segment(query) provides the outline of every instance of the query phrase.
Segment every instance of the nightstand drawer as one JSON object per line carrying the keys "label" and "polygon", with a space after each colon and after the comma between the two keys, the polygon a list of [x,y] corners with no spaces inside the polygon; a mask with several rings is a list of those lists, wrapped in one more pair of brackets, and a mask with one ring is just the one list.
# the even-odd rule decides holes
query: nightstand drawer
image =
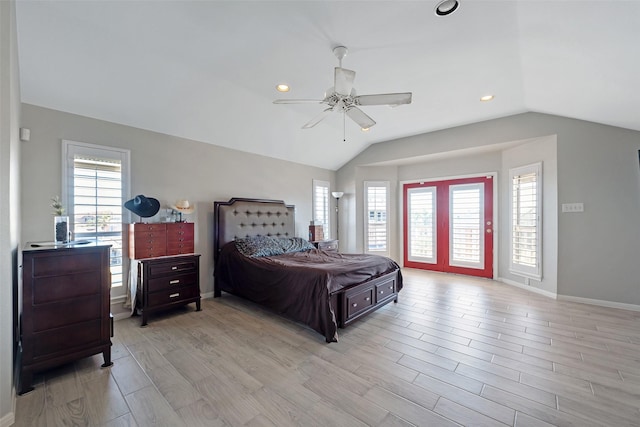
{"label": "nightstand drawer", "polygon": [[148,284],[148,291],[152,292],[175,289],[186,286],[196,284],[198,280],[197,274],[198,273],[194,272],[192,273],[168,276],[151,279],[149,279]]}
{"label": "nightstand drawer", "polygon": [[168,305],[174,303],[180,303],[186,300],[196,299],[200,297],[199,287],[194,285],[194,286],[185,287],[174,290],[165,290],[165,291],[149,293],[147,302],[149,307],[152,307]]}
{"label": "nightstand drawer", "polygon": [[165,262],[152,263],[149,268],[149,277],[152,278],[164,276],[174,273],[181,273],[197,271],[198,263],[197,259],[191,258],[174,258]]}
{"label": "nightstand drawer", "polygon": [[312,242],[319,250],[330,251],[338,251],[338,240],[324,240],[322,241],[316,241]]}

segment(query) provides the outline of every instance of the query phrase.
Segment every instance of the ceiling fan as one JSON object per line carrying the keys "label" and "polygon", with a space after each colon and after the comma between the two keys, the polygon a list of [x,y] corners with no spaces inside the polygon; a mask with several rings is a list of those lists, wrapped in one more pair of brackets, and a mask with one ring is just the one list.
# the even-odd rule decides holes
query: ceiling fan
{"label": "ceiling fan", "polygon": [[278,99],[273,101],[274,104],[327,104],[329,107],[301,127],[305,129],[312,128],[333,112],[341,112],[359,125],[363,130],[367,130],[376,124],[374,120],[361,110],[358,106],[381,105],[388,105],[393,107],[404,104],[410,104],[412,99],[412,92],[383,94],[357,95],[353,85],[356,72],[342,67],[342,59],[347,55],[348,49],[342,45],[333,49],[334,55],[339,59],[339,67],[334,68],[334,86],[326,90],[324,98],[320,100],[304,99]]}

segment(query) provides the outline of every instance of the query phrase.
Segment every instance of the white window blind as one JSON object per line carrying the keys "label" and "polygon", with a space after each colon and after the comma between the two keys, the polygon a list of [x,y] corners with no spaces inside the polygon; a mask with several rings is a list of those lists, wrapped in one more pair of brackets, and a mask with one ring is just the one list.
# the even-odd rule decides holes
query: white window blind
{"label": "white window blind", "polygon": [[330,193],[330,185],[328,181],[313,180],[313,219],[317,225],[319,224],[323,226],[323,234],[325,239],[329,239],[331,235],[330,232],[330,210],[329,205],[330,201],[329,197]]}
{"label": "white window blind", "polygon": [[408,245],[408,260],[413,261],[435,264],[437,261],[437,249],[436,240],[437,236],[436,217],[437,202],[436,193],[436,187],[422,187],[418,188],[412,188],[407,191],[407,199]]}
{"label": "white window blind", "polygon": [[384,254],[389,255],[389,224],[388,220],[389,182],[381,182],[365,181],[364,185],[365,207],[365,252],[370,253]]}
{"label": "white window blind", "polygon": [[[86,144],[64,141],[66,180],[64,198],[70,218],[74,240],[90,240],[111,245],[110,260],[112,279],[112,288],[122,287],[124,275],[123,266],[123,206],[128,190],[128,150],[120,150]],[[112,291],[112,297],[118,294]]]}
{"label": "white window blind", "polygon": [[449,224],[450,231],[449,260],[449,265],[472,268],[484,268],[484,236],[483,232],[484,212],[484,196],[484,184],[480,183],[453,185],[449,188],[450,195]]}
{"label": "white window blind", "polygon": [[542,238],[541,218],[542,184],[541,180],[542,164],[537,163],[532,165],[511,169],[510,174],[511,191],[510,204],[511,213],[510,217],[511,225],[511,256],[510,269],[512,273],[541,280],[542,274],[542,262],[541,258]]}

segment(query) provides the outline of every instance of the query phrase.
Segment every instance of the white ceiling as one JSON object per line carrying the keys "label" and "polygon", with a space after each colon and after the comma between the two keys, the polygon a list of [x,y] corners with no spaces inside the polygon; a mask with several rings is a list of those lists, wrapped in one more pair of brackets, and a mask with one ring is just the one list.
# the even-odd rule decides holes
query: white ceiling
{"label": "white ceiling", "polygon": [[[372,143],[528,111],[543,112],[640,130],[640,1],[461,0],[460,8],[450,17],[435,17],[435,1],[117,1],[17,0],[17,20],[22,102],[329,169],[337,169]],[[355,86],[359,94],[413,91],[413,104],[392,108],[380,105],[361,108],[379,123],[366,134],[347,118],[344,143],[342,115],[336,113],[312,129],[302,130],[301,126],[321,111],[322,105],[273,105],[274,98],[320,98],[333,83],[333,67],[338,66],[332,47],[345,44],[350,51],[342,66],[356,71]],[[287,95],[275,91],[276,83],[285,82],[293,88]],[[479,102],[484,94],[495,94],[493,102]]]}

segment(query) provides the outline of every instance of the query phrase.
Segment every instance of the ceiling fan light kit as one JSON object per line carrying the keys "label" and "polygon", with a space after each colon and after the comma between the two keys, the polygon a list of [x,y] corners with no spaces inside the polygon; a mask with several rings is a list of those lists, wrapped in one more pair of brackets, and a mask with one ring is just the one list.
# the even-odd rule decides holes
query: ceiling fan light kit
{"label": "ceiling fan light kit", "polygon": [[342,68],[342,59],[348,54],[348,49],[343,46],[337,46],[332,50],[339,62],[339,66],[334,68],[334,85],[325,92],[324,98],[320,100],[302,99],[278,99],[272,102],[276,104],[306,104],[310,103],[327,104],[328,108],[324,109],[321,113],[302,126],[303,130],[314,127],[328,116],[331,112],[340,112],[355,122],[362,129],[369,129],[377,123],[359,108],[359,106],[382,105],[388,105],[393,107],[404,104],[410,104],[412,100],[412,92],[382,94],[358,95],[353,87],[356,73],[355,71]]}

